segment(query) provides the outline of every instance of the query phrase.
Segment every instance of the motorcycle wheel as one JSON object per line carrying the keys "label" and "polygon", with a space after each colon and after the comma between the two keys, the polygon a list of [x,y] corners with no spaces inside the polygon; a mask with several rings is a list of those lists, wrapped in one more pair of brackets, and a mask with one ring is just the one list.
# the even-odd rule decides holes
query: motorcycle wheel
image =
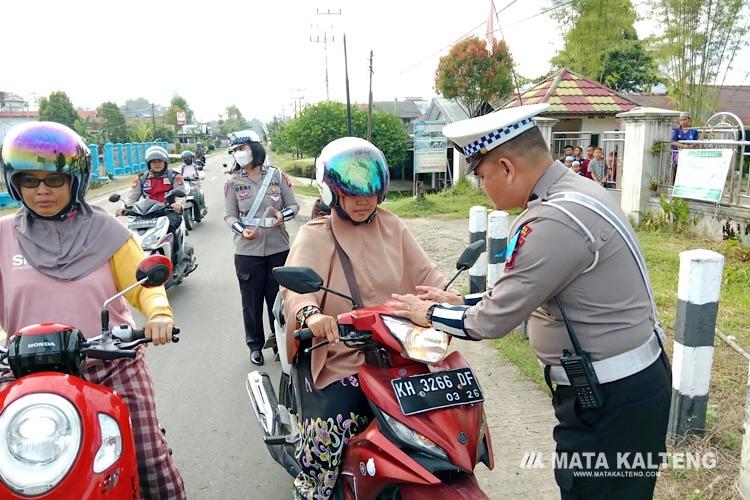
{"label": "motorcycle wheel", "polygon": [[194,207],[190,206],[183,209],[183,217],[187,230],[192,230],[194,226],[194,222],[193,211]]}
{"label": "motorcycle wheel", "polygon": [[201,208],[199,206],[195,206],[193,207],[194,213],[194,219],[196,223],[201,222],[201,221],[203,217]]}

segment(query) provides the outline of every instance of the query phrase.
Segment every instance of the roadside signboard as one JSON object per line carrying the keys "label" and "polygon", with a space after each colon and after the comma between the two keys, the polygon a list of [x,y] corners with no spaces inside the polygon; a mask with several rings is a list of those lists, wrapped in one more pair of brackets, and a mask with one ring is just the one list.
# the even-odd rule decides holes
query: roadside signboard
{"label": "roadside signboard", "polygon": [[423,121],[413,121],[414,133],[414,174],[433,173],[438,173],[445,172],[448,165],[447,154],[447,140],[442,133],[442,128],[446,125],[446,121]]}
{"label": "roadside signboard", "polygon": [[726,182],[727,174],[733,159],[734,149],[683,149],[679,151],[679,156],[676,177],[673,189],[672,196],[706,201],[717,203],[721,201],[722,193]]}

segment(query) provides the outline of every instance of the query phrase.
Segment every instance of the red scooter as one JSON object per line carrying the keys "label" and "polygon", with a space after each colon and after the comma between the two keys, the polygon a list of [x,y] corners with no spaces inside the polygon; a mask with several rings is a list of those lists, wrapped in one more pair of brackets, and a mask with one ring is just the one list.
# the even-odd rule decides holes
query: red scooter
{"label": "red scooter", "polygon": [[[135,347],[151,341],[144,338],[144,331],[131,329],[128,325],[109,328],[108,305],[136,286],[153,287],[164,284],[170,277],[172,269],[169,259],[160,255],[152,255],[143,260],[138,267],[136,283],[106,301],[101,312],[102,335],[86,340],[80,331],[70,326],[54,323],[45,323],[28,326],[15,333],[9,340],[8,349],[0,348],[0,373],[13,373],[0,382],[12,382],[0,392],[0,499],[89,499],[136,500],[140,498],[135,448],[128,409],[122,399],[113,390],[84,380],[81,375],[86,357],[107,360],[136,357]],[[172,340],[177,343],[179,330],[174,328]]]}
{"label": "red scooter", "polygon": [[[340,474],[332,498],[352,500],[389,499],[488,499],[479,487],[473,472],[477,463],[482,462],[491,470],[494,465],[492,447],[483,407],[484,397],[477,379],[459,352],[448,353],[448,335],[433,329],[420,327],[403,318],[395,317],[390,309],[381,306],[357,309],[338,316],[340,338],[349,348],[364,350],[366,363],[358,372],[360,385],[370,404],[374,418],[368,427],[352,439],[345,450]],[[297,424],[299,403],[293,377],[282,373],[278,400],[267,373],[255,371],[248,375],[247,388],[270,454],[294,477],[301,469],[295,458],[294,448],[299,438]],[[323,290],[346,297],[341,293],[324,287],[322,278],[310,268],[283,267],[274,269],[273,273],[280,285],[298,293],[312,293]],[[478,242],[467,247],[458,262],[459,273],[472,266],[484,249],[484,242]],[[301,342],[300,355],[309,355],[310,351],[328,343],[324,341],[305,348],[313,336],[308,328],[295,332],[295,338]]]}

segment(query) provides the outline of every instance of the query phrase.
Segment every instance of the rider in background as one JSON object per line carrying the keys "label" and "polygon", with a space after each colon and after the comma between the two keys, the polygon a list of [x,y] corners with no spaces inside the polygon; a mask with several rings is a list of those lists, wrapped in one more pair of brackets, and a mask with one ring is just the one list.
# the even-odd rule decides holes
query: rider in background
{"label": "rider in background", "polygon": [[[301,227],[289,253],[286,265],[311,267],[322,277],[327,287],[346,294],[357,295],[350,288],[334,240],[338,241],[343,251],[349,258],[363,307],[385,304],[395,290],[414,290],[417,285],[444,286],[445,280],[402,221],[392,213],[378,206],[384,200],[389,182],[389,170],[383,153],[364,139],[348,137],[335,140],[324,148],[317,160],[316,167],[322,201],[331,208],[330,215],[320,215]],[[371,414],[367,401],[360,389],[357,373],[364,361],[364,353],[338,343],[337,315],[352,310],[351,301],[325,292],[302,295],[283,289],[288,359],[295,361],[293,375],[301,396],[300,416],[301,437],[295,453],[303,472],[294,481],[297,496],[306,499],[326,499],[330,497],[337,479],[345,445],[368,424]],[[307,326],[315,336],[314,342],[329,338],[331,344],[305,355],[294,340],[293,330]]]}
{"label": "rider in background", "polygon": [[[202,183],[199,171],[194,161],[195,157],[191,151],[187,150],[182,152],[181,156],[183,163],[179,166],[173,169],[173,171],[182,177],[183,181],[186,181],[190,183],[191,191],[190,195],[194,197],[198,203],[199,209],[202,209],[205,205],[205,199],[202,190]],[[200,221],[200,210],[196,213],[196,221]]]}
{"label": "rider in background", "polygon": [[[182,249],[182,243],[177,228],[182,224],[182,218],[180,214],[182,210],[182,206],[171,191],[176,187],[181,188],[183,184],[182,176],[167,168],[169,157],[166,149],[160,146],[151,146],[146,151],[145,156],[147,171],[141,174],[133,180],[126,202],[128,206],[133,205],[143,197],[169,205],[172,211],[167,211],[166,216],[169,220],[169,231],[175,235],[175,255],[173,261],[175,265],[186,257]],[[115,213],[119,216],[123,214],[124,210],[121,206]]]}
{"label": "rider in background", "polygon": [[[102,209],[88,204],[85,199],[91,176],[91,157],[87,146],[73,130],[53,122],[29,122],[11,129],[5,138],[0,153],[0,167],[11,197],[23,204],[15,214],[0,218],[0,328],[12,335],[24,326],[52,321],[77,327],[88,339],[101,334],[100,309],[104,301],[134,283],[137,266],[145,255],[129,231]],[[135,358],[104,361],[88,358],[82,376],[90,382],[111,388],[121,396],[129,410],[135,441],[142,496],[146,499],[186,499],[183,482],[156,417],[152,379],[140,346]],[[110,305],[111,323],[134,325],[128,302],[146,316],[145,334],[156,346],[170,342],[174,318],[164,287],[147,288],[137,287]]]}

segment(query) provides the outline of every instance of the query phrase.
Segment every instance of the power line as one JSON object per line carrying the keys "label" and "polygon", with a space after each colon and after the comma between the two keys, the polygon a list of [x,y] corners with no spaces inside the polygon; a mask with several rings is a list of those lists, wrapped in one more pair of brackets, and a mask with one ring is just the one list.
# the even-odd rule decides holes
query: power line
{"label": "power line", "polygon": [[[472,33],[478,28],[487,23],[483,21],[466,33],[449,44],[443,47],[431,55],[408,67],[399,73],[402,75],[405,73],[438,55],[446,49],[451,47]],[[572,0],[568,0],[568,1],[554,6],[516,22],[498,28],[492,31],[493,34],[505,28],[516,25],[562,7],[566,6],[574,2]],[[496,11],[497,14],[501,13],[512,5],[518,1],[516,0],[511,0],[511,2],[503,7],[498,11]]]}

